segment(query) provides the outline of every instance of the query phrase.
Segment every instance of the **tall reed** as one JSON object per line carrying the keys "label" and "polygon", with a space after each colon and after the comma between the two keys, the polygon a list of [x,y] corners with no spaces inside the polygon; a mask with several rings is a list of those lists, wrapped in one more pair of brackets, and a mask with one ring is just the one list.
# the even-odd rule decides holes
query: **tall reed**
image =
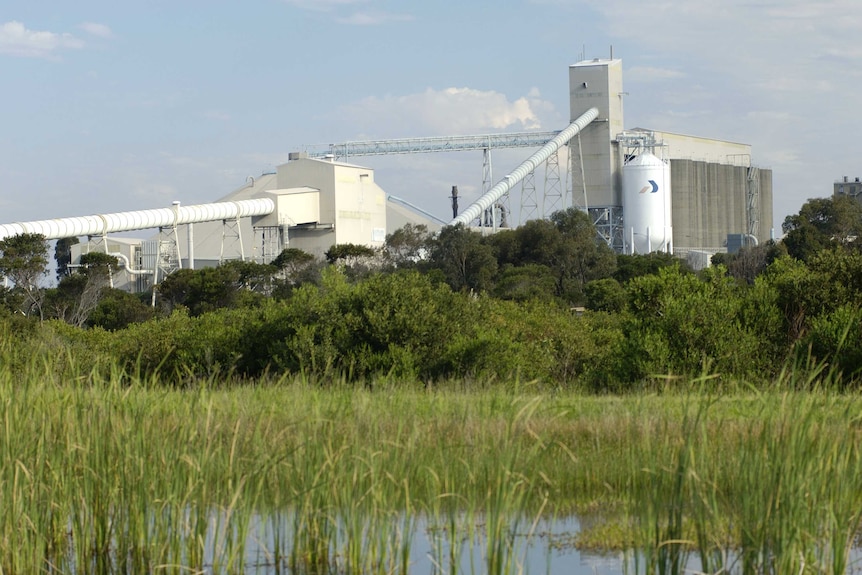
{"label": "tall reed", "polygon": [[182,390],[106,365],[82,365],[74,354],[62,358],[60,370],[50,347],[26,353],[0,337],[0,570],[4,573],[275,572],[408,573],[417,559],[410,554],[420,526],[429,526],[437,572],[516,573],[524,567],[522,536],[531,532],[538,516],[564,516],[585,507],[609,511],[624,503],[648,561],[671,573],[695,555],[709,571],[786,572],[802,565],[840,573],[859,523],[859,398],[827,392],[751,394],[720,398],[689,396],[588,397],[561,393],[542,396],[527,384],[465,389],[456,382],[428,390],[391,382],[370,389],[296,379],[227,385],[223,379],[197,380]]}
{"label": "tall reed", "polygon": [[631,459],[633,466],[628,508],[631,521],[635,524],[641,559],[645,573],[683,573],[693,550],[703,572],[776,573],[824,572],[845,573],[851,547],[862,522],[862,460],[858,446],[858,401],[848,402],[839,395],[818,392],[757,395],[750,400],[759,406],[754,417],[739,419],[713,415],[715,399],[696,397],[677,426],[666,421],[654,429],[633,429]]}

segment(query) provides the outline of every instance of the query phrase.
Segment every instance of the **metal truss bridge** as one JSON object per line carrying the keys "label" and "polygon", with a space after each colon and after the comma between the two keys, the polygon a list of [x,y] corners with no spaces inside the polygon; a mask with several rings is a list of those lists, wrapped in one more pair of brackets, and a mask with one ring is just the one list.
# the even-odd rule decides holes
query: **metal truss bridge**
{"label": "metal truss bridge", "polygon": [[[559,135],[561,131],[542,131],[476,135],[431,137],[359,141],[330,144],[327,149],[308,152],[309,157],[322,158],[327,157],[345,161],[352,157],[365,156],[467,151],[483,151],[483,173],[482,196],[494,186],[492,170],[491,153],[492,149],[517,148],[540,148]],[[545,162],[544,191],[540,199],[536,194],[535,176],[532,171],[521,180],[521,198],[519,216],[519,223],[532,219],[543,217],[566,207],[568,174],[568,169],[564,169],[565,180],[561,179],[559,158],[555,151]],[[508,217],[511,212],[508,193],[477,219],[479,227],[509,227]],[[453,203],[458,200],[453,189]]]}

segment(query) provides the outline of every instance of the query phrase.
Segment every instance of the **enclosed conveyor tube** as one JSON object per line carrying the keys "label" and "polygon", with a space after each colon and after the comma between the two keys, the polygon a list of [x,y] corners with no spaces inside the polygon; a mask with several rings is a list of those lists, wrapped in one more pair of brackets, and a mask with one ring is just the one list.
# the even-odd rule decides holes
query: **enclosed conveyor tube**
{"label": "enclosed conveyor tube", "polygon": [[97,236],[117,232],[131,231],[195,223],[233,219],[271,214],[275,208],[273,200],[266,198],[253,199],[186,206],[106,214],[7,224],[0,224],[0,239],[25,233],[42,235],[48,240],[85,236]]}
{"label": "enclosed conveyor tube", "polygon": [[449,225],[454,225],[461,223],[466,225],[477,218],[527,175],[576,135],[590,123],[598,117],[598,111],[595,107],[590,109],[574,121],[564,130],[521,164],[513,171],[479,198],[463,212],[452,220]]}

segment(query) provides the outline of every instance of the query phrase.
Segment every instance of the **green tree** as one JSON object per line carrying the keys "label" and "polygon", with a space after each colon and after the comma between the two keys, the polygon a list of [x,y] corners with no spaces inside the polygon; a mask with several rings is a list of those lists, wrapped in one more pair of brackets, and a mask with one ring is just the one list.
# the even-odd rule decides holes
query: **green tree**
{"label": "green tree", "polygon": [[90,252],[81,256],[80,263],[75,274],[62,276],[57,287],[46,291],[44,308],[50,317],[62,320],[77,327],[81,327],[85,325],[91,313],[98,305],[104,291],[110,287],[112,276],[119,268],[117,258],[101,252]]}
{"label": "green tree", "polygon": [[338,266],[350,280],[354,281],[369,277],[374,272],[380,269],[382,262],[379,252],[373,248],[360,244],[347,243],[334,245],[324,253],[326,259],[329,264]]}
{"label": "green tree", "polygon": [[54,257],[56,264],[56,275],[58,282],[69,273],[68,267],[71,262],[71,249],[73,245],[79,244],[79,240],[76,236],[71,238],[62,238],[58,240],[55,245]]}
{"label": "green tree", "polygon": [[96,306],[88,316],[87,325],[113,331],[124,329],[132,324],[145,322],[154,316],[154,309],[142,301],[139,296],[117,289],[107,289]]}
{"label": "green tree", "polygon": [[297,248],[285,248],[271,263],[277,270],[278,279],[274,283],[272,296],[277,299],[285,299],[290,296],[295,289],[304,284],[318,284],[320,280],[320,273],[322,265],[317,260],[314,255]]}
{"label": "green tree", "polygon": [[490,247],[483,242],[480,234],[459,223],[454,226],[446,226],[431,243],[429,260],[430,266],[441,271],[446,281],[453,290],[458,291],[466,290],[483,291],[492,287],[492,282],[497,270],[497,262]]}
{"label": "green tree", "polygon": [[[220,268],[225,268],[225,271],[235,271],[237,280],[238,287],[257,294],[268,295],[271,293],[273,279],[278,270],[277,266],[270,264],[264,264],[239,260],[231,260],[221,264]],[[225,278],[233,277],[233,274],[226,273]]]}
{"label": "green tree", "polygon": [[617,256],[616,263],[616,269],[613,274],[613,278],[623,285],[636,277],[657,274],[660,269],[668,267],[679,267],[680,271],[685,272],[691,271],[689,267],[678,258],[665,252],[653,252],[649,254],[624,254]]}
{"label": "green tree", "polygon": [[117,257],[101,252],[90,252],[82,255],[80,259],[81,273],[97,281],[101,281],[105,284],[111,283],[111,276],[119,270],[119,262]]}
{"label": "green tree", "polygon": [[536,264],[527,264],[520,266],[505,265],[501,270],[496,278],[492,292],[494,296],[502,299],[522,302],[533,301],[557,301],[556,296],[557,279],[552,269],[544,265]]}
{"label": "green tree", "polygon": [[594,280],[586,284],[585,288],[586,300],[586,307],[591,310],[595,311],[614,312],[620,312],[625,309],[627,301],[627,295],[624,287],[616,280],[612,278],[605,278]]}
{"label": "green tree", "polygon": [[597,236],[595,228],[587,213],[574,207],[551,214],[550,220],[563,236],[563,241],[559,248],[558,261],[560,276],[560,291],[570,302],[577,303],[584,301],[584,288],[588,281],[610,277],[616,269],[616,256],[612,249]]}
{"label": "green tree", "polygon": [[314,255],[297,248],[285,248],[271,263],[276,269],[285,273],[287,277],[295,277],[304,269],[315,261]]}
{"label": "green tree", "polygon": [[233,306],[236,300],[239,282],[239,272],[234,268],[218,266],[194,270],[188,269],[177,270],[166,277],[156,288],[160,297],[160,301],[168,313],[180,307],[188,309],[188,313],[194,317],[215,309]]}
{"label": "green tree", "polygon": [[658,274],[641,276],[630,281],[627,286],[628,310],[623,329],[625,338],[617,354],[618,378],[622,381],[635,382],[651,376],[690,376],[702,374],[704,370],[721,375],[727,380],[749,377],[767,377],[773,365],[772,358],[762,354],[760,336],[756,327],[746,322],[745,288],[726,275],[726,270],[719,266],[705,270],[701,277],[683,272],[678,268],[662,268]]}
{"label": "green tree", "polygon": [[756,278],[765,271],[770,264],[783,255],[788,254],[785,245],[770,241],[765,244],[745,247],[735,254],[723,253],[715,254],[712,258],[712,265],[724,265],[731,276],[744,283],[753,284]]}
{"label": "green tree", "polygon": [[791,257],[809,262],[819,251],[840,247],[845,248],[860,244],[858,239],[862,237],[862,204],[848,196],[837,196],[830,198],[817,198],[808,200],[796,215],[787,216],[782,226],[785,235],[782,241]]}
{"label": "green tree", "polygon": [[43,235],[26,233],[4,238],[0,242],[0,275],[12,281],[14,285],[12,292],[20,296],[19,310],[26,315],[36,314],[43,319],[42,306],[44,292],[38,280],[47,273],[46,268],[47,263],[48,245]]}
{"label": "green tree", "polygon": [[360,244],[346,243],[344,244],[338,244],[334,245],[327,250],[324,255],[328,263],[334,264],[340,261],[347,264],[351,264],[355,260],[362,258],[370,258],[376,256],[376,252],[373,248]]}
{"label": "green tree", "polygon": [[387,235],[383,251],[388,264],[394,269],[416,269],[422,260],[427,256],[431,235],[426,226],[421,224],[415,225],[409,223]]}

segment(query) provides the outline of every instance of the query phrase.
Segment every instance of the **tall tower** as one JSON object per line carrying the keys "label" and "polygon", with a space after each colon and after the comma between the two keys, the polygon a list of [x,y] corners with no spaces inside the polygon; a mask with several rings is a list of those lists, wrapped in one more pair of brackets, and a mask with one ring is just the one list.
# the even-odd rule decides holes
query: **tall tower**
{"label": "tall tower", "polygon": [[598,108],[599,116],[569,143],[571,163],[573,205],[588,209],[599,231],[613,248],[621,241],[619,224],[622,216],[622,193],[621,172],[623,161],[615,137],[624,130],[623,107],[622,61],[618,59],[594,59],[579,62],[569,67],[570,91],[570,117],[575,119],[592,107]]}

